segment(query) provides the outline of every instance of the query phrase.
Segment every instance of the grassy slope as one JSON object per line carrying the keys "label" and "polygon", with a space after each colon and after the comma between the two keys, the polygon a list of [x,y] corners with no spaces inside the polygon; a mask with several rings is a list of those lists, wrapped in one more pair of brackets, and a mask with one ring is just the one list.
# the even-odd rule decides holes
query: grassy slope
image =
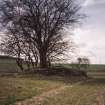
{"label": "grassy slope", "polygon": [[61,91],[61,93],[55,96],[51,97],[45,97],[45,99],[42,103],[41,105],[92,105],[94,102],[96,98],[96,94],[99,90],[100,91],[104,90],[105,86],[105,78],[101,78],[97,76],[97,77],[92,80],[88,82],[85,82],[81,84],[77,84],[73,83],[74,79],[72,79],[72,85],[70,80],[67,81],[62,78],[58,77],[51,77],[35,76],[37,77],[29,76],[17,76],[16,78],[10,77],[0,77],[0,105],[8,105],[13,102],[23,100],[27,98],[31,98],[33,96],[38,96],[44,92],[48,92],[48,91],[64,86],[68,86],[63,90],[65,91]]}
{"label": "grassy slope", "polygon": [[3,59],[0,58],[0,72],[15,72],[19,69],[15,61],[10,59],[5,59],[7,58]]}
{"label": "grassy slope", "polygon": [[12,103],[16,101],[19,101],[24,99],[29,98],[33,96],[35,96],[41,94],[43,92],[45,92],[58,87],[62,86],[63,84],[62,82],[58,82],[54,81],[50,82],[52,81],[47,79],[42,78],[41,80],[41,78],[29,77],[25,78],[27,77],[15,77],[17,78],[9,77],[0,77],[0,105],[10,105],[8,104]]}

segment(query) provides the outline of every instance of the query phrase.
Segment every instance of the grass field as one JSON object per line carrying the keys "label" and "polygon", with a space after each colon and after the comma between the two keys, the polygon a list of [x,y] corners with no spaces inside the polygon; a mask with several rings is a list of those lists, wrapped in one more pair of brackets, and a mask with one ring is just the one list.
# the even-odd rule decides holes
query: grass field
{"label": "grass field", "polygon": [[[105,64],[90,64],[88,68],[85,69],[85,71],[88,71],[90,72],[93,71],[91,72],[96,71],[100,72],[105,71]],[[73,68],[71,67],[76,68],[78,66],[76,64],[70,65],[72,64],[62,64],[64,65],[60,64],[57,64],[55,65],[62,66],[69,68]]]}
{"label": "grass field", "polygon": [[52,89],[54,89],[62,86],[63,84],[64,86],[64,83],[59,81],[60,82],[56,81],[52,81],[47,79],[48,78],[44,79],[46,78],[42,76],[37,78],[37,75],[36,77],[30,76],[17,76],[16,78],[12,77],[0,77],[0,105],[8,105],[17,101],[23,100],[29,98],[31,98],[33,96],[39,95],[43,92],[46,92]]}
{"label": "grass field", "polygon": [[[31,75],[26,75],[28,76],[23,75],[14,77],[0,77],[0,105],[11,105],[17,101],[21,102],[23,100],[29,99],[34,96],[35,97],[39,96],[44,93],[48,93],[51,91],[50,95],[45,95],[42,97],[40,97],[44,99],[40,102],[40,104],[37,103],[37,104],[34,103],[35,99],[33,102],[29,102],[28,105],[93,105],[93,103],[98,102],[96,101],[97,97],[97,93],[101,93],[101,92],[105,93],[105,77],[101,76],[101,74],[97,75],[92,73],[91,77],[92,76],[95,76],[94,79],[89,80],[87,81],[85,80],[80,82],[78,78],[77,79],[72,78],[68,79],[68,78],[65,79],[61,77],[50,77]],[[56,90],[54,89],[58,89],[58,94],[53,94],[53,90]],[[60,92],[59,89],[63,87],[63,88]],[[22,105],[26,105],[28,104],[19,104]],[[97,103],[96,105],[98,105]],[[99,105],[101,105],[100,103]],[[51,95],[52,94],[54,95]]]}

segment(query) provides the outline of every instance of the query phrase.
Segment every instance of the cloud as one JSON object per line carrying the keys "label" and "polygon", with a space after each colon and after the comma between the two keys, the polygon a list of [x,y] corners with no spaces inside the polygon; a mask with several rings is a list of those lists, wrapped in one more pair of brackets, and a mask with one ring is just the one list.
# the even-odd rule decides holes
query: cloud
{"label": "cloud", "polygon": [[94,6],[92,5],[96,6],[94,5],[100,5],[104,3],[105,3],[105,0],[84,0],[86,1],[82,0],[85,1],[83,3],[83,7]]}
{"label": "cloud", "polygon": [[77,50],[77,54],[76,57],[81,56],[86,56],[90,59],[91,63],[104,64],[105,64],[105,0],[85,0],[84,4],[83,2],[83,7],[81,11],[82,12],[86,14],[87,16],[87,18],[83,20],[83,22],[82,26],[78,27],[74,32],[73,39],[77,46],[78,46]]}
{"label": "cloud", "polygon": [[94,3],[94,0],[85,0],[85,2],[83,4],[84,7],[91,5],[95,4]]}
{"label": "cloud", "polygon": [[74,37],[73,35],[74,41],[78,46],[78,51],[79,49],[78,54],[78,56],[86,56],[90,58],[88,59],[90,59],[92,63],[105,63],[105,58],[104,60],[105,56],[105,53],[104,55],[105,49],[105,43],[104,45],[105,41],[105,31],[101,26],[98,30],[98,28],[92,28],[91,26],[89,27],[84,27],[76,29],[74,33],[75,33]]}

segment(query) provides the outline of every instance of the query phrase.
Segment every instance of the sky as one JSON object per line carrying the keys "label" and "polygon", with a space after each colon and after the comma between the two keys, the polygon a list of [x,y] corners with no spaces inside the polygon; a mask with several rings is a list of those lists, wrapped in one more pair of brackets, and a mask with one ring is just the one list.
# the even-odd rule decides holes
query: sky
{"label": "sky", "polygon": [[74,56],[76,55],[77,57],[81,57],[85,56],[89,58],[91,62],[91,63],[98,64],[105,64],[105,0],[82,0],[83,2],[81,10],[81,12],[85,13],[87,17],[84,19],[82,25],[75,29],[74,34],[72,37],[73,37],[73,40],[77,46],[77,50],[78,49],[74,55]]}
{"label": "sky", "polygon": [[105,0],[84,0],[84,3],[83,3],[81,11],[86,14],[87,17],[83,20],[83,22],[81,26],[75,29],[73,37],[74,42],[75,42],[78,47],[79,51],[78,49],[78,56],[85,56],[89,58],[91,62],[91,63],[104,64],[105,64]]}

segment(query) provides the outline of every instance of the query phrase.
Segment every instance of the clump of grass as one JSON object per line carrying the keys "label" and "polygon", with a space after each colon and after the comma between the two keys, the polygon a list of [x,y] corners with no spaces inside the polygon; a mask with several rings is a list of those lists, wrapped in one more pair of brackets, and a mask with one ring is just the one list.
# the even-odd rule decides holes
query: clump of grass
{"label": "clump of grass", "polygon": [[14,96],[8,96],[5,102],[6,102],[5,105],[9,105],[14,103],[15,101],[16,103],[16,96],[12,95]]}
{"label": "clump of grass", "polygon": [[10,96],[8,96],[4,99],[6,100],[1,100],[0,103],[0,105],[13,105],[14,102],[16,102],[16,96],[12,95]]}

